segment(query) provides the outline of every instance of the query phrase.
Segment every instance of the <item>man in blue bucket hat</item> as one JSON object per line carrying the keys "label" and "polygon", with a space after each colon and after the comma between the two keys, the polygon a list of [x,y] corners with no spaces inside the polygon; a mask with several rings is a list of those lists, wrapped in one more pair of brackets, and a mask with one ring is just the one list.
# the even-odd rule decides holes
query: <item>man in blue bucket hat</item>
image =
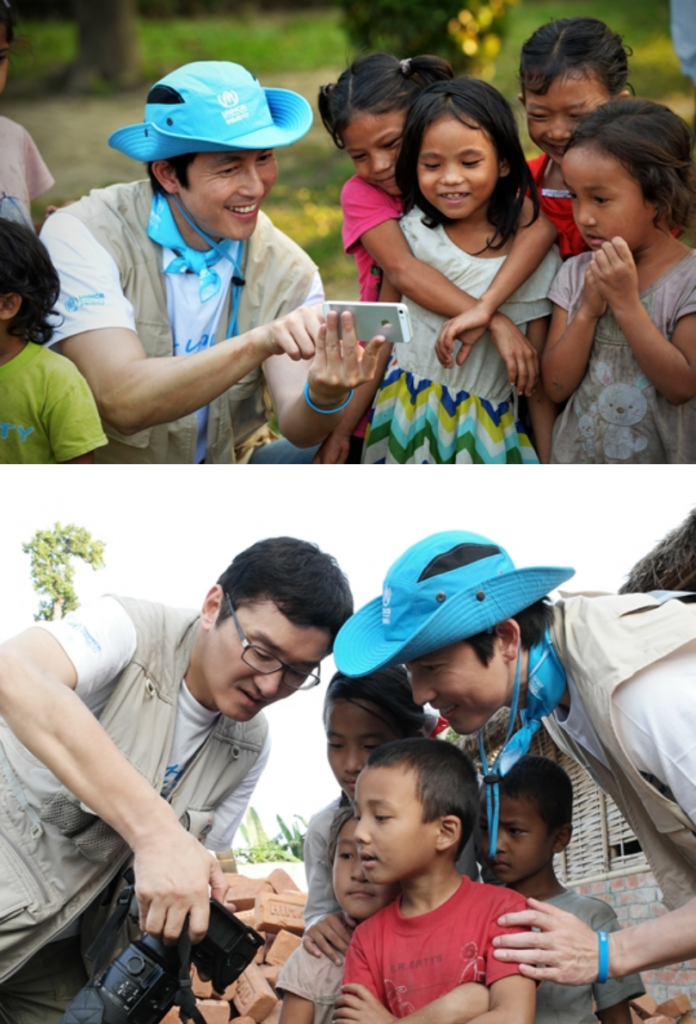
{"label": "man in blue bucket hat", "polygon": [[490,764],[480,739],[491,847],[495,850],[497,825],[497,781],[524,754],[542,723],[562,750],[586,767],[597,784],[614,799],[639,839],[672,913],[614,934],[595,933],[574,916],[531,899],[530,910],[500,919],[501,926],[530,925],[539,930],[503,936],[497,942],[499,959],[520,961],[527,976],[568,984],[586,984],[696,956],[696,746],[692,740],[696,716],[696,595],[684,593],[570,595],[552,604],[547,595],[574,574],[566,567],[516,567],[507,552],[493,541],[473,533],[453,531],[431,535],[408,549],[388,570],[381,595],[354,614],[340,630],[334,649],[336,665],[349,677],[404,662],[409,670],[415,701],[433,705],[460,734],[479,731],[499,708],[510,707],[510,724],[502,748]]}
{"label": "man in blue bucket hat", "polygon": [[325,327],[320,305],[324,294],[317,268],[305,253],[273,225],[260,209],[278,177],[274,149],[297,141],[311,128],[312,112],[305,98],[289,90],[262,87],[253,75],[236,63],[211,61],[187,64],[158,81],[148,95],[143,122],[114,131],[108,144],[147,165],[148,180],[101,188],[49,218],[42,235],[61,277],[60,322],[53,341],[82,371],[95,395],[109,441],[99,460],[111,463],[225,463],[239,460],[242,443],[248,448],[267,434],[263,385],[267,385],[283,433],[296,447],[281,443],[272,449],[277,461],[311,461],[312,449],[337,425],[356,385],[373,375],[379,341],[361,349],[348,322],[340,345],[335,316]]}

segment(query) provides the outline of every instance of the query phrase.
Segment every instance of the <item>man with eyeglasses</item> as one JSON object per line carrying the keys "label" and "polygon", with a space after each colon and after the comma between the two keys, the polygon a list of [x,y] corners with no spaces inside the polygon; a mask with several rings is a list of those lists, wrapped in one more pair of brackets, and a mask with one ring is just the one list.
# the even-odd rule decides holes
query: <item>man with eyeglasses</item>
{"label": "man with eyeglasses", "polygon": [[223,900],[228,885],[212,851],[228,850],[270,752],[264,707],[318,684],[321,660],[330,652],[337,631],[353,610],[348,582],[335,560],[308,542],[282,537],[259,542],[237,556],[206,595],[200,613],[133,599],[104,597],[55,623],[41,622],[0,647],[0,1008],[24,1024],[52,1024],[88,979],[81,958],[96,907],[109,901],[111,884],[132,856],[142,929],[167,941],[176,941],[187,921],[192,941],[201,940],[208,926],[208,894]]}

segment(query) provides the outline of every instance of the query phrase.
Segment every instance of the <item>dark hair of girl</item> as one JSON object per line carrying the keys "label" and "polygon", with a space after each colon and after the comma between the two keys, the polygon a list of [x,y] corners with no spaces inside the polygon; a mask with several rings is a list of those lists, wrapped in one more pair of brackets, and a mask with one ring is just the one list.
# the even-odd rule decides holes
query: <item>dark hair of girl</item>
{"label": "dark hair of girl", "polygon": [[42,345],[49,341],[53,333],[53,326],[48,322],[60,293],[59,279],[46,249],[33,230],[27,226],[0,218],[0,295],[17,294],[22,298],[20,309],[7,328],[9,335]]}
{"label": "dark hair of girl", "polygon": [[407,116],[399,157],[396,166],[396,182],[404,198],[404,208],[406,212],[416,206],[425,213],[424,223],[430,227],[449,222],[447,218],[426,200],[421,191],[418,180],[418,162],[424,134],[431,125],[444,118],[454,118],[469,128],[482,131],[491,141],[501,162],[506,161],[510,173],[499,177],[489,202],[488,220],[496,229],[488,248],[499,249],[511,238],[515,231],[527,192],[531,193],[534,209],[533,221],[538,215],[538,195],[520,143],[516,121],[509,104],[497,90],[486,82],[472,78],[457,78],[449,82],[438,83],[425,89],[414,102]]}
{"label": "dark hair of girl", "polygon": [[[423,708],[414,702],[406,668],[399,666],[377,670],[365,676],[350,678],[337,671],[329,683],[324,702],[324,722],[326,726],[330,708],[338,700],[345,700],[374,714],[403,738],[421,735],[427,719]],[[374,707],[365,707],[365,701]]]}
{"label": "dark hair of girl", "polygon": [[573,17],[554,20],[540,27],[523,45],[520,57],[520,81],[522,89],[544,95],[556,78],[578,75],[593,75],[603,85],[610,97],[617,96],[626,86],[628,74],[627,58],[633,51],[624,45],[621,37],[600,20],[588,17]]}
{"label": "dark hair of girl", "polygon": [[12,5],[5,2],[5,0],[0,0],[0,25],[4,25],[6,29],[6,39],[8,44],[13,42],[14,37],[14,28],[16,24],[16,16]]}
{"label": "dark hair of girl", "polygon": [[602,105],[576,127],[567,148],[582,146],[594,148],[615,158],[638,183],[647,202],[656,204],[655,225],[664,219],[668,229],[687,230],[692,226],[696,215],[696,170],[692,158],[692,139],[688,125],[667,107],[653,102],[632,99],[619,100]]}
{"label": "dark hair of girl", "polygon": [[330,826],[328,835],[326,857],[326,863],[331,871],[333,867],[340,833],[347,822],[354,819],[355,813],[353,809],[352,802],[340,805],[335,814]]}
{"label": "dark hair of girl", "polygon": [[406,111],[421,90],[434,82],[451,79],[454,73],[448,62],[436,56],[426,55],[417,56],[400,61],[386,52],[358,57],[340,76],[337,82],[322,86],[318,98],[319,111],[324,125],[338,148],[345,148],[342,138],[343,131],[354,117],[361,114],[379,115],[394,112]]}

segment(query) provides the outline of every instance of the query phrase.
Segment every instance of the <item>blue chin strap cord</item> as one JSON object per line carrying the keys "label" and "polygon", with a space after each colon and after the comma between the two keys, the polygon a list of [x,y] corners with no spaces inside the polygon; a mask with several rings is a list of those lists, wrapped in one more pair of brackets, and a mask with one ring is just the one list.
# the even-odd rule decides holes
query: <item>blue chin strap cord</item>
{"label": "blue chin strap cord", "polygon": [[520,710],[521,727],[512,735],[518,708],[521,678],[521,648],[518,652],[515,679],[510,709],[510,716],[505,739],[498,754],[490,767],[485,752],[482,732],[479,730],[479,748],[486,787],[486,804],[489,833],[489,857],[494,857],[497,849],[497,839],[499,819],[499,782],[515,763],[528,752],[533,737],[540,727],[542,718],[550,714],[561,700],[567,684],[566,674],[547,629],[542,641],[530,648],[528,656],[528,679],[526,707]]}
{"label": "blue chin strap cord", "polygon": [[228,328],[227,337],[236,337],[238,333],[238,312],[241,295],[241,289],[245,283],[240,266],[243,260],[244,242],[240,242],[239,252],[240,264],[235,261],[228,251],[200,228],[190,216],[175,195],[170,195],[183,217],[196,232],[221,258],[225,258],[233,264],[234,274],[232,280],[233,288],[231,313]]}
{"label": "blue chin strap cord", "polygon": [[517,713],[521,676],[521,649],[518,651],[515,680],[510,710],[510,715],[505,738],[501,750],[489,768],[483,741],[483,732],[479,730],[479,750],[484,778],[486,797],[486,807],[489,835],[489,857],[494,858],[497,848],[497,838],[499,819],[499,782],[502,777],[501,762],[502,755],[511,737]]}

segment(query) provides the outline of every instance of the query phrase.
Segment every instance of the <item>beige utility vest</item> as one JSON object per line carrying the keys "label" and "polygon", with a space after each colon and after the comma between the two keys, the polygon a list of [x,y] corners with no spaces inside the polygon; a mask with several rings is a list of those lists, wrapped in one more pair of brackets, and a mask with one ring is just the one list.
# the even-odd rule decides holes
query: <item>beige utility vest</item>
{"label": "beige utility vest", "polygon": [[[174,351],[172,331],[167,312],[165,275],[162,270],[162,247],[150,239],[147,233],[153,192],[148,180],[99,188],[61,212],[82,220],[96,240],[112,255],[119,270],[122,290],[134,308],[136,331],[148,357],[171,357]],[[241,291],[238,321],[240,334],[267,323],[300,307],[307,297],[317,266],[260,211],[256,229],[244,248],[242,273],[246,283]],[[234,447],[266,419],[263,403],[264,374],[260,366],[210,403],[206,461],[214,463],[234,463]],[[195,462],[197,427],[195,412],[173,422],[150,427],[126,437],[111,424],[102,422],[109,444],[96,452],[97,463],[165,463],[188,464]],[[230,317],[231,288],[220,320],[214,343],[225,341]]]}
{"label": "beige utility vest", "polygon": [[[16,971],[31,955],[76,919],[111,881],[132,854],[126,843],[112,828],[86,808],[63,786],[56,793],[55,778],[16,741],[4,721],[0,719],[0,974],[0,983]],[[198,629],[198,613],[143,601],[118,598],[136,627],[137,645],[132,661],[122,672],[100,718],[101,725],[127,759],[157,792],[161,791],[172,742],[180,685],[189,665],[191,649]],[[268,730],[264,715],[243,724],[221,716],[187,767],[168,800],[185,828],[202,841],[211,829],[216,805],[242,782],[260,755]]]}
{"label": "beige utility vest", "polygon": [[[631,677],[696,638],[696,604],[673,600],[660,603],[648,595],[574,595],[557,602],[551,634],[561,661],[575,683],[594,728],[609,768],[566,734],[551,716],[543,722],[558,747],[585,766],[599,786],[612,797],[640,842],[663,893],[665,903],[671,910],[696,897],[696,825],[675,802],[664,796],[641,775],[622,746],[614,727],[612,697],[617,688]],[[675,716],[679,715],[679,707],[672,709]]]}

